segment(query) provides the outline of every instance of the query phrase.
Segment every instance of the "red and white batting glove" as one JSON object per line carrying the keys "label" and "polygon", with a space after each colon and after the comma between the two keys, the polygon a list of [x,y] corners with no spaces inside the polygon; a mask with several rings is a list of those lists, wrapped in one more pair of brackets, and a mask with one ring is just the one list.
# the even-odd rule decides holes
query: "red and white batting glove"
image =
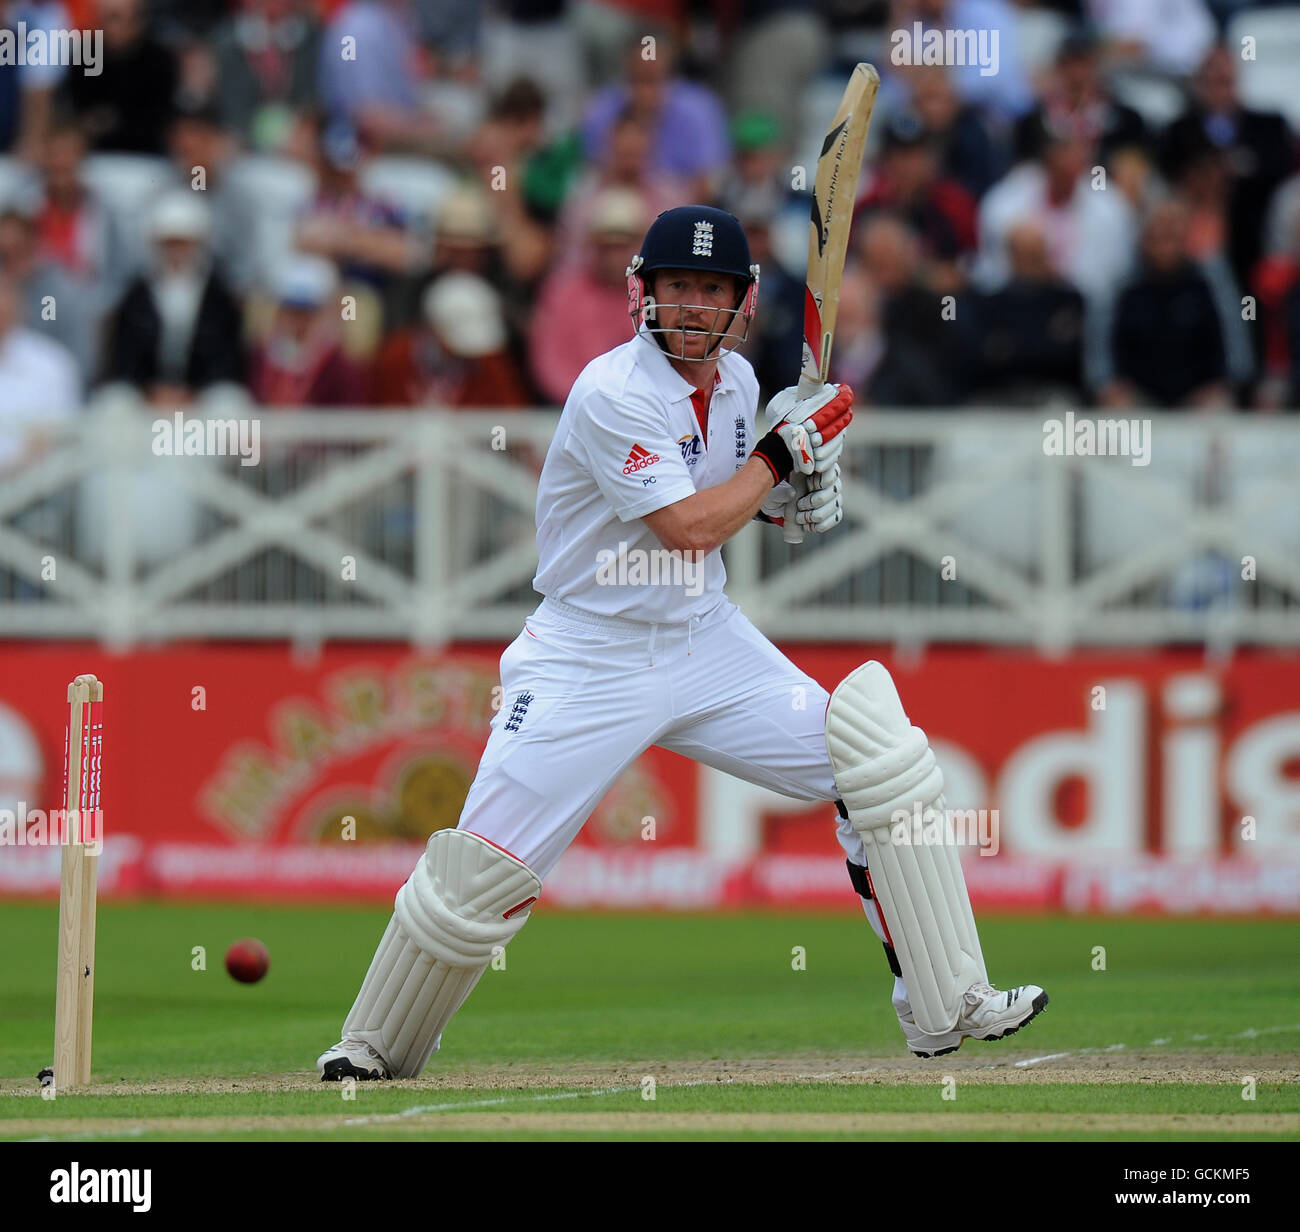
{"label": "red and white batting glove", "polygon": [[799,399],[796,385],[786,388],[772,398],[765,410],[769,425],[791,448],[794,470],[801,474],[826,473],[836,461],[843,446],[842,433],[852,419],[853,390],[848,385],[826,383],[816,394]]}
{"label": "red and white batting glove", "polygon": [[787,506],[785,521],[793,521],[806,530],[815,533],[826,533],[843,519],[842,487],[838,463],[833,463],[830,470],[816,473],[812,478],[807,493],[792,498],[791,506]]}

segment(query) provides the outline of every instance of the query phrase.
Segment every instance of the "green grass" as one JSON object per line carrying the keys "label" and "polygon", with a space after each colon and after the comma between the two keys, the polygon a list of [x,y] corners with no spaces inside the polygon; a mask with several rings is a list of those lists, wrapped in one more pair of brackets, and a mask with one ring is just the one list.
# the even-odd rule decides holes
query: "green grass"
{"label": "green grass", "polygon": [[[340,1123],[304,1131],[241,1129],[237,1137],[501,1136],[492,1132],[395,1123],[344,1127],[343,1118],[397,1113],[412,1107],[515,1098],[460,1111],[636,1115],[635,1137],[659,1136],[653,1118],[672,1113],[835,1114],[1183,1115],[1300,1113],[1300,1085],[1260,1079],[1254,1102],[1240,1098],[1251,1055],[1295,1054],[1300,1040],[1300,964],[1292,921],[1178,921],[981,918],[981,938],[995,984],[1040,983],[1050,991],[1052,1006],[1023,1033],[996,1045],[965,1044],[961,1063],[1068,1052],[1080,1060],[1121,1043],[1126,1051],[1223,1057],[1228,1077],[1217,1083],[1055,1084],[1047,1073],[1031,1085],[980,1085],[957,1072],[957,1099],[940,1098],[947,1057],[909,1086],[816,1081],[678,1086],[661,1080],[654,1102],[629,1092],[545,1102],[542,1091],[415,1089],[364,1085],[346,1102],[334,1086],[288,1091],[268,1077],[265,1091],[167,1094],[66,1094],[53,1101],[0,1096],[0,1120],[32,1122],[32,1133],[57,1133],[60,1120],[101,1118],[124,1129],[143,1117],[331,1117]],[[571,915],[540,910],[509,948],[506,971],[489,971],[449,1031],[426,1075],[462,1078],[475,1067],[611,1064],[628,1067],[752,1058],[840,1057],[846,1071],[907,1057],[888,999],[890,980],[879,945],[860,916],[756,914],[711,916]],[[389,913],[351,908],[108,904],[99,909],[94,1070],[99,1084],[314,1073],[314,1057],[334,1040]],[[2,903],[0,1080],[31,1085],[51,1057],[57,904]],[[258,936],[272,952],[271,973],[257,986],[236,985],[223,970],[224,949],[240,936]],[[511,1136],[607,1138],[617,1133],[548,1130],[542,1123]],[[782,1132],[733,1130],[690,1137],[783,1137]],[[806,971],[791,967],[795,946],[805,947]],[[1105,946],[1106,971],[1093,970],[1096,946]],[[206,948],[206,971],[192,969],[197,946]],[[1142,1137],[1186,1136],[1171,1119],[1167,1131]],[[844,1137],[832,1127],[802,1137]],[[144,1136],[200,1136],[157,1129]],[[1125,1136],[1098,1129],[1088,1137]],[[214,1124],[212,1138],[232,1136]]]}

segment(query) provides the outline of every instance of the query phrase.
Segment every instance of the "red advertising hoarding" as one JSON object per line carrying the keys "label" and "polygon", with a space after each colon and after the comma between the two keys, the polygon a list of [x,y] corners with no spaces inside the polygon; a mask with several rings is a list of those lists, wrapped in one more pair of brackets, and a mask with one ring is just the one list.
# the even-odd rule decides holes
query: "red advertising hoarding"
{"label": "red advertising hoarding", "polygon": [[[46,894],[58,890],[58,848],[39,842],[41,811],[58,808],[67,681],[91,671],[105,682],[102,895],[392,898],[432,830],[455,824],[497,703],[497,648],[464,647],[431,656],[398,646],[335,646],[307,659],[281,645],[173,646],[114,656],[91,644],[0,645],[0,894]],[[1300,915],[1300,653],[1248,652],[1214,663],[1199,652],[1080,652],[1061,659],[988,648],[937,648],[912,662],[861,647],[793,646],[786,653],[828,689],[866,658],[879,657],[893,672],[911,719],[927,731],[944,770],[949,808],[969,810],[972,846],[963,856],[974,902],[991,909]],[[806,807],[662,751],[652,749],[617,782],[545,885],[545,900],[559,906],[686,908],[843,905],[850,891],[828,806]]]}

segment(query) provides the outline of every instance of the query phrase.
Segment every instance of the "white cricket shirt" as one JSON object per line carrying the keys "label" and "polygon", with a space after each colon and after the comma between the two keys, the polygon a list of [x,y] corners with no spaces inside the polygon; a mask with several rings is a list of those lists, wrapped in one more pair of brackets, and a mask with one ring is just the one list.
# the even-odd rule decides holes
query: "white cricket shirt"
{"label": "white cricket shirt", "polygon": [[720,358],[703,441],[691,398],[693,386],[678,374],[653,339],[641,332],[626,343],[590,361],[572,387],[540,476],[536,509],[540,566],[532,584],[538,592],[602,616],[672,624],[709,612],[721,599],[726,574],[718,549],[694,565],[665,550],[642,518],[647,514],[726,480],[743,467],[754,446],[758,385],[749,361],[731,352]]}

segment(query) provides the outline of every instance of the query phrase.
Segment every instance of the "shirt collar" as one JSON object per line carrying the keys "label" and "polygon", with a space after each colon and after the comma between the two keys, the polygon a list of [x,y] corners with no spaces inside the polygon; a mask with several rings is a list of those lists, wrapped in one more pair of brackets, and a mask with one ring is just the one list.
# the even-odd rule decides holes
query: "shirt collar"
{"label": "shirt collar", "polygon": [[[652,335],[643,330],[638,330],[634,340],[641,347],[640,360],[654,381],[659,393],[672,403],[689,399],[696,387],[687,381],[673,368],[665,354]],[[725,370],[725,365],[720,361],[715,370],[714,393],[733,392],[735,385]]]}

